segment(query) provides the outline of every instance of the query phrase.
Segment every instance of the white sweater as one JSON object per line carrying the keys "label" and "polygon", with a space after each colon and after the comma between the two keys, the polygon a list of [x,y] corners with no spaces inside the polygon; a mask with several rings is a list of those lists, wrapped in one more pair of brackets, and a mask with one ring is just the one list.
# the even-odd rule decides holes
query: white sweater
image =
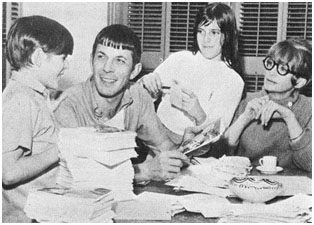
{"label": "white sweater", "polygon": [[[229,126],[235,111],[241,99],[244,83],[241,77],[234,70],[230,68],[223,61],[211,60],[205,59],[199,51],[194,55],[189,51],[180,51],[171,55],[161,64],[155,70],[160,76],[163,85],[170,86],[173,84],[173,80],[177,80],[182,86],[194,92],[198,98],[201,105],[207,116],[207,121],[210,120],[222,119],[222,130]],[[171,106],[170,99],[170,95],[166,93],[163,97],[158,109],[157,113],[162,123],[169,129],[175,133],[182,135],[186,127],[195,125],[183,112]]]}

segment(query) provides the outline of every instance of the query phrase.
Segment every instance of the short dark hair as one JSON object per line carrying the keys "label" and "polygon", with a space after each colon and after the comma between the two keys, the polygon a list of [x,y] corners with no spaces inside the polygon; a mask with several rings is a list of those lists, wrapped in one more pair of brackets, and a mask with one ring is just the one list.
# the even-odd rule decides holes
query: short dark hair
{"label": "short dark hair", "polygon": [[6,54],[7,58],[13,69],[17,71],[23,67],[32,64],[31,57],[34,51],[38,48],[42,48],[43,51],[47,53],[53,53],[57,55],[65,54],[66,55],[71,55],[73,51],[73,47],[74,43],[73,38],[70,32],[62,25],[56,21],[42,16],[31,16],[27,17],[23,17],[19,18],[14,22],[9,31],[7,41],[6,50]]}
{"label": "short dark hair", "polygon": [[195,54],[199,49],[197,39],[197,35],[199,27],[206,24],[216,20],[218,25],[221,30],[222,34],[224,34],[224,41],[222,45],[222,52],[221,56],[223,61],[224,61],[231,67],[239,73],[241,73],[240,66],[238,60],[238,34],[236,20],[235,15],[232,9],[227,5],[223,3],[211,3],[206,6],[200,9],[197,14],[195,19],[193,33],[193,43],[192,52]]}
{"label": "short dark hair", "polygon": [[312,77],[312,46],[311,42],[304,39],[298,38],[290,38],[292,39],[284,40],[274,44],[269,50],[266,57],[270,57],[274,59],[278,63],[290,64],[290,70],[294,71],[296,74],[292,79],[292,84],[296,86],[296,79],[300,77],[310,81]]}
{"label": "short dark hair", "polygon": [[132,52],[133,66],[140,62],[141,56],[141,43],[138,37],[137,36],[131,29],[124,25],[118,24],[113,24],[102,29],[97,35],[93,45],[92,53],[92,57],[94,58],[95,52],[98,44],[100,44],[108,46],[115,48],[120,48],[129,50]]}

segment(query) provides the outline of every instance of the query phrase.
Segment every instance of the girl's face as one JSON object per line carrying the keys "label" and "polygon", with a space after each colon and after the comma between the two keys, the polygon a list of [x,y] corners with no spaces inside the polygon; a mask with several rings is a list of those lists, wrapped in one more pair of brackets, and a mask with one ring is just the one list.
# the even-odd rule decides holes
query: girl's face
{"label": "girl's face", "polygon": [[214,20],[209,24],[207,25],[203,25],[198,28],[197,39],[198,45],[201,53],[205,58],[210,59],[214,59],[221,60],[221,58],[222,44],[224,40],[224,36],[221,32],[216,20]]}

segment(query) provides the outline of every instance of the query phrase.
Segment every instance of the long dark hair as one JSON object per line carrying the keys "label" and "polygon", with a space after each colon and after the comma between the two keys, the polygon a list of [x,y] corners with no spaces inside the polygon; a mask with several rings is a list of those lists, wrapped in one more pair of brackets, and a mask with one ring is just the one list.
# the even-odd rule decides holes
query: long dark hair
{"label": "long dark hair", "polygon": [[238,57],[238,33],[237,29],[236,20],[233,10],[227,5],[222,3],[212,3],[200,9],[197,14],[195,20],[193,34],[194,41],[193,44],[192,51],[195,55],[199,48],[197,38],[198,29],[202,24],[206,24],[211,21],[216,20],[219,27],[220,27],[222,34],[224,34],[224,41],[222,46],[222,50],[221,59],[224,61],[232,68],[240,74],[241,74],[240,64]]}

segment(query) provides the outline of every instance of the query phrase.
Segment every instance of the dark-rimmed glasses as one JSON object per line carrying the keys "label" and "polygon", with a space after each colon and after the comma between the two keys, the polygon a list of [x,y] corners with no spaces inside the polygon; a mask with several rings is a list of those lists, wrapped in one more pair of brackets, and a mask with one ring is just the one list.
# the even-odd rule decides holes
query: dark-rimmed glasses
{"label": "dark-rimmed glasses", "polygon": [[292,75],[297,75],[297,73],[289,69],[289,65],[287,64],[280,64],[276,62],[271,58],[270,57],[266,57],[263,61],[263,62],[265,69],[270,71],[271,70],[276,66],[278,68],[276,68],[279,75],[284,76],[288,74],[289,73],[294,74]]}

